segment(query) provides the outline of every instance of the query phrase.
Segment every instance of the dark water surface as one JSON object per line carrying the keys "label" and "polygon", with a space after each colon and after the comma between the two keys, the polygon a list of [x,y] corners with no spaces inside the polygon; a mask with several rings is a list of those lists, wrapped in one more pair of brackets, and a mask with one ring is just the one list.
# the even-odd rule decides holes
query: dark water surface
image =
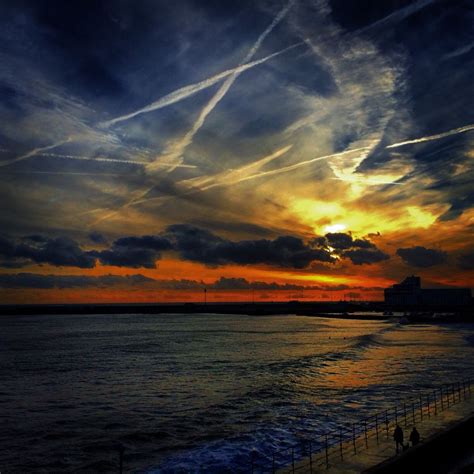
{"label": "dark water surface", "polygon": [[262,456],[341,423],[352,421],[388,407],[411,393],[440,383],[455,381],[474,374],[474,325],[399,325],[394,322],[342,320],[298,316],[166,315],[136,315],[18,316],[0,318],[0,472],[118,472],[117,444],[125,445],[125,472],[230,472],[247,469],[249,456],[253,448]]}

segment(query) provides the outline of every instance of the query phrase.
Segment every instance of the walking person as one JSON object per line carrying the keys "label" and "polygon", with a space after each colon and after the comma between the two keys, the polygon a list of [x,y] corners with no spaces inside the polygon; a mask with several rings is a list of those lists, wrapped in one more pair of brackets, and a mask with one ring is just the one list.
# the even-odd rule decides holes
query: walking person
{"label": "walking person", "polygon": [[420,435],[416,428],[417,427],[413,427],[411,434],[409,439],[412,444],[413,447],[417,445],[419,443],[420,439]]}
{"label": "walking person", "polygon": [[398,455],[399,451],[399,445],[403,451],[404,444],[403,446],[404,434],[402,428],[397,424],[393,434],[393,438],[396,444],[396,452]]}

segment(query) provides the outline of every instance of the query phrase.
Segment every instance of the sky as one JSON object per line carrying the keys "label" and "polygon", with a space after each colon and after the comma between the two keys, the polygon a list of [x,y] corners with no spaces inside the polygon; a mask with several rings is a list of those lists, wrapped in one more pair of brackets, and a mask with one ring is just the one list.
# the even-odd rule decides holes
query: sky
{"label": "sky", "polygon": [[381,299],[382,289],[412,274],[421,275],[424,287],[474,286],[474,172],[474,2],[467,0],[255,0],[232,2],[213,0],[70,0],[4,0],[0,6],[0,303],[201,301],[206,287],[209,301],[308,299]]}

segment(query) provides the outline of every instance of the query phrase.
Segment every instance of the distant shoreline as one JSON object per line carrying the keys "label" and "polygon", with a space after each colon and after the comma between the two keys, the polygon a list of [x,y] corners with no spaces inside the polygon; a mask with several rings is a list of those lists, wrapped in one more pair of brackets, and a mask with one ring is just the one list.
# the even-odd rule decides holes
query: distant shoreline
{"label": "distant shoreline", "polygon": [[251,315],[257,316],[291,314],[318,317],[348,319],[371,320],[408,319],[408,322],[474,322],[474,312],[472,307],[430,307],[392,308],[388,307],[382,302],[310,302],[291,301],[287,302],[253,302],[207,303],[161,303],[151,304],[147,303],[125,304],[54,304],[0,305],[0,315],[42,315],[61,314],[65,315],[80,314],[174,314],[178,313],[191,314],[205,313]]}

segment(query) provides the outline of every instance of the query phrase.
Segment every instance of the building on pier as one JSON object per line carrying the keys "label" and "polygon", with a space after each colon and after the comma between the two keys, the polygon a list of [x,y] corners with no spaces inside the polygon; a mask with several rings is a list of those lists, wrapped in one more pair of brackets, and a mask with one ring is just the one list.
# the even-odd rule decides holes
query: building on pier
{"label": "building on pier", "polygon": [[386,304],[393,306],[459,306],[470,305],[472,298],[470,288],[450,288],[428,289],[421,288],[421,278],[413,275],[406,278],[400,283],[392,285],[384,290],[384,299]]}

